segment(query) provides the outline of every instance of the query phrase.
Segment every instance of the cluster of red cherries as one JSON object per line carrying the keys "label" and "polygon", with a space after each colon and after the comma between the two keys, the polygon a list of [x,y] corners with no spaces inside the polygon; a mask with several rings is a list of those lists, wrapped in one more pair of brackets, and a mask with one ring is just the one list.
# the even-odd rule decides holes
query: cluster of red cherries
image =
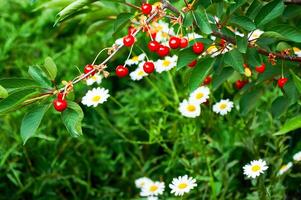
{"label": "cluster of red cherries", "polygon": [[[235,87],[239,90],[243,88],[248,82],[248,80],[237,80],[235,83]],[[282,77],[278,79],[277,83],[278,87],[283,88],[287,82],[288,80],[288,78]],[[260,66],[256,66],[255,69],[256,72],[260,74],[264,73],[266,69],[266,66],[263,62]],[[248,66],[244,64],[244,67],[246,67]]]}

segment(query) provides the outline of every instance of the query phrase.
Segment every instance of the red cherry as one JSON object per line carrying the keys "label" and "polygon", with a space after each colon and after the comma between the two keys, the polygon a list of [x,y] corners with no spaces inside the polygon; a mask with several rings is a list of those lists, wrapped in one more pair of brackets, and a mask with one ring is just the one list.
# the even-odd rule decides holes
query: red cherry
{"label": "red cherry", "polygon": [[149,74],[153,72],[155,68],[155,66],[153,62],[145,62],[143,66],[144,71]]}
{"label": "red cherry", "polygon": [[249,81],[243,80],[237,80],[235,83],[235,87],[239,90],[243,88],[248,82]]}
{"label": "red cherry", "polygon": [[222,39],[220,41],[220,45],[221,47],[225,47],[226,44],[226,40]]}
{"label": "red cherry", "polygon": [[153,32],[152,34],[151,32],[151,37],[154,41],[156,38],[157,32]]}
{"label": "red cherry", "polygon": [[259,73],[263,73],[265,70],[265,64],[263,63],[259,66],[255,67],[255,70]]}
{"label": "red cherry", "polygon": [[55,109],[56,110],[60,112],[64,111],[67,107],[67,101],[62,99],[56,99],[53,101],[53,105]]}
{"label": "red cherry", "polygon": [[179,48],[180,43],[180,39],[176,37],[171,37],[169,41],[169,44],[170,48],[175,49]]}
{"label": "red cherry", "polygon": [[128,75],[128,68],[122,65],[118,65],[115,70],[116,75],[120,78],[124,77]]}
{"label": "red cherry", "polygon": [[188,42],[189,43],[187,38],[180,38],[180,46],[179,44],[180,48],[186,48],[188,46]]}
{"label": "red cherry", "polygon": [[123,38],[123,42],[124,46],[130,47],[131,46],[135,43],[135,37],[131,35],[128,35]]}
{"label": "red cherry", "polygon": [[143,3],[141,7],[142,13],[146,15],[150,14],[152,10],[152,5],[147,3]]}
{"label": "red cherry", "polygon": [[156,41],[151,41],[148,43],[148,47],[151,52],[156,52],[159,48],[160,44]]}
{"label": "red cherry", "polygon": [[193,44],[193,50],[195,54],[201,54],[203,52],[204,48],[204,44],[201,42],[197,42]]}
{"label": "red cherry", "polygon": [[160,45],[157,51],[157,54],[161,57],[167,56],[168,55],[170,50],[169,47],[162,45]]}
{"label": "red cherry", "polygon": [[64,93],[63,92],[59,92],[57,95],[57,99],[62,100],[64,96]]}
{"label": "red cherry", "polygon": [[[94,66],[90,64],[89,64],[85,66],[84,69],[84,73],[87,74],[91,72],[93,70],[94,70]],[[94,75],[96,71],[94,71],[91,73],[92,77]]]}
{"label": "red cherry", "polygon": [[192,62],[188,64],[189,65],[187,66],[192,68],[196,66],[197,62],[197,60],[193,60]]}
{"label": "red cherry", "polygon": [[132,26],[129,26],[128,31],[128,35],[131,35],[135,33],[136,32],[136,28]]}
{"label": "red cherry", "polygon": [[283,88],[286,83],[287,83],[288,79],[288,78],[281,77],[283,78],[279,78],[278,81],[278,86],[281,88]]}
{"label": "red cherry", "polygon": [[211,83],[212,78],[209,76],[207,76],[203,82],[204,85],[207,85]]}

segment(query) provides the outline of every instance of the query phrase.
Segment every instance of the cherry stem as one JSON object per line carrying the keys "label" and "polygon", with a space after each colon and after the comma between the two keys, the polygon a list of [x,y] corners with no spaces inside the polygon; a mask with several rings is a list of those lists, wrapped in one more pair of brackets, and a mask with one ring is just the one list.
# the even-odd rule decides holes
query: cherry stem
{"label": "cherry stem", "polygon": [[132,53],[133,47],[135,45],[132,45],[130,49],[129,55],[128,56],[124,64],[124,67],[128,66],[126,65],[128,64],[126,64],[130,57]]}

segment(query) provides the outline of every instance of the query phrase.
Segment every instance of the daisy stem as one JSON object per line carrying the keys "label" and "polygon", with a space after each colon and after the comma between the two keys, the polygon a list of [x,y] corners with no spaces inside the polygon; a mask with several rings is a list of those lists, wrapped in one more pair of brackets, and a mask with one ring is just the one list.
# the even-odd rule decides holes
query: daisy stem
{"label": "daisy stem", "polygon": [[210,185],[212,192],[212,199],[216,200],[216,196],[215,189],[214,179],[210,165],[210,162],[208,157],[207,156],[206,161],[208,170],[210,177]]}
{"label": "daisy stem", "polygon": [[171,74],[169,70],[168,73],[169,80],[171,84],[172,90],[174,94],[175,101],[178,105],[179,102],[179,98],[178,95],[174,82]]}
{"label": "daisy stem", "polygon": [[165,101],[169,104],[170,104],[170,102],[163,92],[158,88],[156,84],[155,84],[147,77],[145,78],[150,85],[156,90]]}
{"label": "daisy stem", "polygon": [[270,196],[268,195],[267,188],[266,188],[264,183],[264,179],[263,177],[259,177],[258,184],[257,183],[258,191],[259,199],[261,200],[265,200],[270,199]]}

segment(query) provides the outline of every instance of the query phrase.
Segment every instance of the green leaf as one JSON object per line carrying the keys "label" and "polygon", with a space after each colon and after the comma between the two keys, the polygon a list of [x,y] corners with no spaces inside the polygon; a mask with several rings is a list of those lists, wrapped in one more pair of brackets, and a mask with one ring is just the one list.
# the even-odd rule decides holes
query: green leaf
{"label": "green leaf", "polygon": [[281,52],[282,51],[283,51],[287,49],[291,49],[291,47],[288,43],[284,42],[279,42],[276,47],[276,50]]}
{"label": "green leaf", "polygon": [[203,11],[199,10],[195,11],[194,14],[197,26],[200,28],[200,31],[206,34],[208,34],[212,33],[212,30],[208,19],[207,14],[205,9],[201,10]]}
{"label": "green leaf", "polygon": [[226,64],[233,67],[235,70],[242,74],[244,74],[244,69],[243,65],[244,63],[242,54],[236,49],[234,49],[230,51],[225,54],[224,58],[225,64]]}
{"label": "green leaf", "polygon": [[277,98],[273,101],[271,111],[272,111],[272,115],[276,118],[278,118],[284,114],[287,110],[289,106],[289,102],[288,98],[284,96],[281,96]]}
{"label": "green leaf", "polygon": [[118,15],[117,18],[114,23],[114,33],[116,33],[120,31],[120,29],[121,29],[129,22],[133,15],[132,13],[122,13]]}
{"label": "green leaf", "polygon": [[248,1],[245,0],[236,0],[235,3],[233,3],[230,7],[230,14],[234,13],[234,12]]}
{"label": "green leaf", "polygon": [[280,36],[281,34],[281,38],[285,38],[285,40],[291,41],[299,43],[301,43],[301,31],[295,27],[288,25],[277,25],[271,28],[270,29],[270,30],[279,34]]}
{"label": "green leaf", "polygon": [[24,88],[28,87],[29,88],[37,87],[37,83],[34,81],[30,79],[20,78],[2,78],[4,79],[0,79],[0,85],[1,85],[9,92],[10,92],[16,89]]}
{"label": "green leaf", "polygon": [[236,36],[237,46],[238,51],[242,53],[246,53],[248,45],[248,39],[245,37]]}
{"label": "green leaf", "polygon": [[296,102],[297,102],[297,101],[299,97],[298,92],[293,80],[291,79],[290,78],[286,84],[285,83],[284,89],[283,87],[285,93],[288,97],[290,101],[290,104],[292,104]]}
{"label": "green leaf", "polygon": [[29,138],[33,137],[37,130],[40,125],[41,122],[44,115],[49,108],[51,106],[48,104],[46,105],[40,105],[36,106],[29,111],[24,117],[22,121],[20,132],[21,132],[21,136],[23,141],[23,144],[25,144]]}
{"label": "green leaf", "polygon": [[10,94],[9,96],[1,101],[0,102],[0,114],[2,114],[11,110],[18,106],[21,103],[28,98],[28,97],[33,95],[35,91],[34,89],[23,89],[25,90],[20,90]]}
{"label": "green leaf", "polygon": [[190,91],[192,91],[199,87],[200,85],[208,75],[213,67],[214,59],[210,57],[206,57],[208,58],[202,58],[197,64],[192,71],[191,74],[189,81],[189,87]]}
{"label": "green leaf", "polygon": [[30,66],[28,72],[33,79],[42,86],[45,87],[49,88],[51,86],[51,82],[50,81],[44,72],[37,66]]}
{"label": "green leaf", "polygon": [[83,8],[88,5],[93,1],[90,0],[76,0],[70,4],[58,13],[56,22],[54,23],[56,24],[63,21],[67,19],[78,12]]}
{"label": "green leaf", "polygon": [[270,2],[261,8],[255,19],[255,22],[259,28],[263,26],[274,19],[282,15],[283,12],[285,7],[283,1],[281,0],[275,0],[271,2]]}
{"label": "green leaf", "polygon": [[251,31],[256,29],[256,25],[254,24],[252,20],[247,17],[243,16],[234,16],[234,17],[230,19],[229,23],[231,23],[239,26],[248,31]]}
{"label": "green leaf", "polygon": [[193,23],[193,17],[192,12],[188,12],[185,16],[183,23],[184,28],[185,27],[188,27],[192,25]]}
{"label": "green leaf", "polygon": [[212,84],[213,90],[215,90],[228,79],[232,75],[234,71],[233,68],[229,67],[224,67],[220,73],[216,73],[212,78]]}
{"label": "green leaf", "polygon": [[0,99],[3,99],[7,97],[8,96],[8,92],[5,88],[0,85]]}
{"label": "green leaf", "polygon": [[46,57],[46,58],[44,62],[44,69],[45,67],[46,72],[50,78],[51,80],[55,80],[55,78],[57,74],[57,67],[52,58],[50,57]]}
{"label": "green leaf", "polygon": [[81,123],[83,119],[84,115],[82,110],[80,106],[74,102],[68,102],[68,106],[66,110],[61,114],[63,122],[65,125],[68,131],[73,137],[77,137],[81,135],[82,135],[82,130]]}
{"label": "green leaf", "polygon": [[260,10],[261,10],[262,6],[261,2],[257,0],[253,0],[252,4],[249,7],[246,14],[244,14],[250,18],[250,19],[254,20],[254,19],[257,15]]}
{"label": "green leaf", "polygon": [[299,128],[301,128],[301,115],[299,115],[295,117],[287,120],[283,126],[281,127],[279,131],[274,134],[276,135],[280,135],[285,134],[291,131],[295,130]]}
{"label": "green leaf", "polygon": [[194,60],[197,59],[197,55],[193,52],[191,48],[187,48],[185,49],[180,51],[178,55],[177,67],[177,71],[178,70],[186,66]]}
{"label": "green leaf", "polygon": [[272,38],[277,40],[281,40],[288,41],[288,38],[286,38],[282,35],[279,33],[272,31],[266,31],[268,32],[263,32],[265,33],[261,34],[260,38]]}
{"label": "green leaf", "polygon": [[255,68],[255,66],[257,66],[261,65],[262,62],[260,57],[256,49],[254,48],[248,48],[247,51],[247,56],[246,54],[248,65],[250,65],[251,68]]}
{"label": "green leaf", "polygon": [[241,98],[240,101],[240,110],[242,115],[246,115],[249,112],[255,108],[256,108],[258,101],[260,98],[262,94],[262,91],[260,89],[256,89],[252,91],[244,94]]}
{"label": "green leaf", "polygon": [[293,70],[290,70],[291,73],[293,78],[294,83],[299,93],[301,93],[301,78],[294,73]]}

